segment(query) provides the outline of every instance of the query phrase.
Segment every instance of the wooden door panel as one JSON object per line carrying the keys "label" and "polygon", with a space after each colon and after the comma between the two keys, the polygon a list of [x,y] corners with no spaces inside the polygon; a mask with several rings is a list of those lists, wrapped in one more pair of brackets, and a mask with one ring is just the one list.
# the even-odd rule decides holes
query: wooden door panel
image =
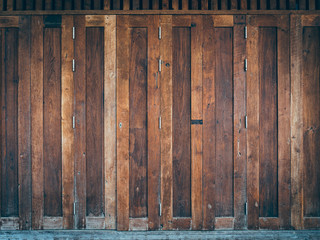
{"label": "wooden door panel", "polygon": [[293,108],[292,111],[292,145],[291,149],[292,167],[292,206],[291,210],[292,222],[292,226],[296,229],[319,229],[320,225],[319,168],[319,125],[320,114],[319,107],[319,81],[320,75],[319,70],[320,62],[319,55],[320,47],[319,43],[320,39],[320,23],[319,16],[315,15],[302,16],[294,15],[291,18],[291,39],[293,39],[291,51],[291,63],[292,95],[291,103]]}
{"label": "wooden door panel", "polygon": [[290,139],[288,134],[290,128],[288,104],[290,93],[288,86],[290,86],[289,76],[288,51],[289,38],[288,37],[288,19],[284,16],[248,16],[248,45],[247,49],[248,59],[247,109],[248,121],[248,168],[247,179],[248,185],[247,189],[248,199],[248,228],[267,228],[271,229],[288,228],[290,221],[289,209],[290,205],[288,201],[290,197],[288,184],[290,179],[290,159],[288,156],[290,144]]}

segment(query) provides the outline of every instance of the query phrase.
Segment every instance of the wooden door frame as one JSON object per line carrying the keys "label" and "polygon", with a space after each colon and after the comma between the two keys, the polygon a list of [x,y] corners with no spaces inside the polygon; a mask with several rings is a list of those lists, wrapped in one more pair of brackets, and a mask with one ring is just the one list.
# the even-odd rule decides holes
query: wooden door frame
{"label": "wooden door frame", "polygon": [[291,214],[292,226],[296,229],[319,229],[320,225],[320,217],[304,217],[303,204],[304,200],[303,189],[303,176],[304,172],[303,155],[303,110],[303,80],[302,76],[303,60],[303,51],[302,47],[303,41],[303,27],[320,27],[320,15],[290,15],[290,32],[291,46],[290,50],[291,74],[291,107],[292,105],[291,114],[291,121],[292,125],[291,132],[291,176],[291,194],[292,198],[291,207]]}
{"label": "wooden door frame", "polygon": [[[247,81],[247,108],[248,122],[247,169],[248,222],[248,229],[254,229],[264,228],[271,229],[288,229],[290,226],[290,193],[289,189],[290,185],[290,87],[289,64],[289,17],[286,15],[247,15],[248,28],[247,51],[248,62]],[[267,218],[259,217],[259,144],[257,144],[259,137],[259,83],[258,52],[258,27],[277,27],[277,54],[278,64],[277,68],[278,84],[278,176],[278,217],[272,218]]]}

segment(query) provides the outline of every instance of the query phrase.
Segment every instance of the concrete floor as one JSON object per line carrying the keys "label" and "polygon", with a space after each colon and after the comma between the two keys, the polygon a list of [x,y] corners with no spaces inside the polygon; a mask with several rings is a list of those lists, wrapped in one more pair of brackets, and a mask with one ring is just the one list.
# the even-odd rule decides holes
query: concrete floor
{"label": "concrete floor", "polygon": [[82,231],[78,230],[52,231],[46,231],[0,231],[0,239],[20,240],[24,239],[27,240],[32,239],[57,240],[64,239],[62,240],[76,239],[80,240],[85,239],[137,239],[141,240],[142,239],[190,239],[194,240],[199,239],[216,239],[223,240],[230,239],[234,240],[255,239],[262,239],[266,240],[273,239],[307,239],[320,240],[320,230],[310,231],[200,231],[202,232],[194,231],[166,231],[144,232],[123,232],[100,230],[95,231],[87,230]]}

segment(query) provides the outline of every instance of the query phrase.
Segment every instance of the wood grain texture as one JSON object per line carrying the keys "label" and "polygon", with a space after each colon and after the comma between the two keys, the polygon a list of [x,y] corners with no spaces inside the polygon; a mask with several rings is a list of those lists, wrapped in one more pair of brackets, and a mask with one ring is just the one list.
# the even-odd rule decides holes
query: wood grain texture
{"label": "wood grain texture", "polygon": [[86,46],[86,39],[85,16],[74,16],[74,25],[76,29],[76,38],[74,42],[74,53],[76,61],[76,70],[74,73],[74,84],[75,108],[74,106],[76,122],[75,128],[77,129],[74,134],[74,156],[75,166],[74,164],[75,172],[75,200],[76,206],[75,213],[75,229],[86,229],[86,56],[85,58],[86,52],[85,50]]}
{"label": "wood grain texture", "polygon": [[72,0],[65,0],[63,5],[63,9],[66,10],[72,10],[73,8],[73,4]]}
{"label": "wood grain texture", "polygon": [[82,8],[82,1],[74,1],[74,9],[77,10],[81,10]]}
{"label": "wood grain texture", "polygon": [[319,175],[320,163],[320,150],[319,146],[320,140],[320,105],[319,107],[320,99],[320,88],[319,84],[320,74],[320,60],[319,56],[320,52],[320,47],[319,43],[320,39],[320,27],[304,27],[303,30],[302,42],[303,60],[302,70],[303,92],[303,161],[304,168],[303,179],[303,205],[304,217],[320,217],[320,179]]}
{"label": "wood grain texture", "polygon": [[270,8],[269,6],[270,10],[274,10],[277,9],[277,0],[270,0]]}
{"label": "wood grain texture", "polygon": [[0,16],[0,27],[3,28],[15,27],[19,27],[19,17],[17,16]]}
{"label": "wood grain texture", "polygon": [[61,62],[61,32],[59,28],[44,28],[44,62],[43,69],[44,67],[43,100],[43,108],[44,114],[43,118],[44,124],[44,174],[44,215],[53,217],[62,215],[62,185],[61,138],[61,68],[60,70]]}
{"label": "wood grain texture", "polygon": [[267,1],[262,1],[264,0],[260,1],[260,10],[266,10],[267,8]]}
{"label": "wood grain texture", "polygon": [[54,10],[54,4],[53,0],[44,0],[44,9],[47,10]]}
{"label": "wood grain texture", "polygon": [[247,156],[246,152],[247,140],[247,131],[245,127],[246,103],[246,74],[243,67],[244,60],[246,56],[246,44],[247,40],[243,38],[244,34],[244,26],[246,22],[246,16],[238,15],[234,16],[235,24],[233,31],[234,40],[233,53],[233,61],[234,95],[234,100],[233,104],[234,108],[233,123],[233,132],[234,136],[233,143],[234,154],[233,152],[234,163],[234,229],[245,229],[246,225],[246,218],[244,208],[247,196],[246,189],[246,162]]}
{"label": "wood grain texture", "polygon": [[[259,152],[259,203],[260,217],[278,217],[278,155],[278,117],[277,113],[278,107],[278,101],[277,94],[278,90],[277,67],[277,28],[260,28],[259,33],[259,75],[260,79],[259,100],[260,119],[259,136],[260,141]],[[268,109],[264,107],[268,105]]]}
{"label": "wood grain texture", "polygon": [[209,1],[207,0],[201,0],[201,10],[208,10],[209,8]]}
{"label": "wood grain texture", "polygon": [[19,229],[27,230],[31,228],[31,207],[32,203],[31,162],[31,131],[30,127],[31,123],[30,102],[30,41],[30,31],[31,21],[30,16],[24,16],[20,18],[19,41],[19,59],[18,63],[19,69],[18,103],[18,152],[19,158],[18,163],[19,205],[19,214],[20,218]]}
{"label": "wood grain texture", "polygon": [[132,10],[139,10],[140,8],[140,1],[138,0],[132,0]]}
{"label": "wood grain texture", "polygon": [[143,0],[142,3],[142,9],[144,10],[148,10],[149,8],[149,0]]}
{"label": "wood grain texture", "polygon": [[23,7],[24,3],[23,5],[23,0],[16,0],[15,3],[15,10],[21,10],[19,11],[24,10],[24,5]]}
{"label": "wood grain texture", "polygon": [[147,217],[147,182],[148,152],[147,143],[148,139],[147,128],[147,86],[147,69],[148,65],[147,60],[147,28],[132,28],[130,35],[130,42],[129,89],[129,162],[130,166],[129,179],[129,217],[134,218]]}
{"label": "wood grain texture", "polygon": [[238,1],[236,0],[231,0],[230,9],[231,10],[237,10],[238,8]]}
{"label": "wood grain texture", "polygon": [[86,10],[91,10],[91,0],[84,0],[83,3],[83,9]]}
{"label": "wood grain texture", "polygon": [[303,154],[303,119],[301,114],[302,104],[301,74],[302,74],[302,34],[301,17],[297,15],[292,15],[290,21],[290,31],[291,47],[290,51],[291,77],[291,138],[291,224],[296,229],[303,229],[303,223],[302,198],[303,190],[302,186],[303,170],[303,161],[301,161]]}
{"label": "wood grain texture", "polygon": [[159,0],[153,0],[152,3],[152,9],[154,10],[159,9]]}
{"label": "wood grain texture", "polygon": [[287,1],[285,0],[280,0],[279,3],[279,10],[286,10],[287,8]]}
{"label": "wood grain texture", "polygon": [[[247,114],[248,118],[247,141],[247,187],[248,209],[248,229],[258,229],[259,225],[259,144],[257,144],[259,141],[259,90],[259,82],[258,75],[259,71],[258,66],[258,45],[258,28],[254,26],[248,25],[247,54],[248,61],[247,82]],[[248,17],[246,21],[250,21],[250,17]]]}
{"label": "wood grain texture", "polygon": [[44,132],[43,113],[43,39],[43,18],[39,16],[32,17],[31,28],[31,133],[32,155],[32,229],[42,229],[44,210],[44,171],[43,167],[44,145],[43,147],[44,140],[43,136]]}
{"label": "wood grain texture", "polygon": [[228,6],[228,0],[221,0],[220,7],[221,5],[221,10],[228,10],[229,9]]}
{"label": "wood grain texture", "polygon": [[86,97],[86,166],[86,211],[87,216],[101,216],[104,211],[104,197],[103,160],[103,98],[104,84],[103,77],[104,43],[103,28],[91,27],[86,30]]}
{"label": "wood grain texture", "polygon": [[[205,129],[203,132],[203,194],[203,230],[214,230],[215,212],[215,201],[213,197],[215,193],[214,176],[216,158],[215,153],[215,103],[215,61],[214,32],[214,28],[204,28],[203,33],[203,105],[203,129]],[[214,21],[212,16],[205,16],[203,20],[203,26],[212,26]]]}
{"label": "wood grain texture", "polygon": [[2,79],[1,83],[2,87],[1,96],[2,101],[1,110],[1,133],[2,131],[1,145],[1,217],[15,217],[19,216],[19,201],[18,178],[18,166],[19,162],[18,151],[18,140],[19,136],[18,127],[18,101],[19,75],[18,62],[19,57],[18,52],[19,44],[19,30],[12,28],[6,28],[2,30],[3,35],[2,38],[2,54],[1,58],[2,72]]}
{"label": "wood grain texture", "polygon": [[278,54],[277,59],[278,67],[277,65],[278,73],[278,134],[279,138],[278,142],[278,183],[279,195],[278,199],[279,211],[279,218],[280,228],[285,229],[290,229],[290,201],[291,203],[290,194],[290,188],[291,180],[290,176],[291,172],[290,153],[291,140],[290,133],[290,93],[291,93],[290,86],[290,61],[289,56],[290,52],[289,45],[289,16],[281,16],[279,21],[280,25],[277,30],[277,42]]}
{"label": "wood grain texture", "polygon": [[127,16],[119,16],[117,19],[117,43],[122,43],[117,45],[117,230],[129,230],[129,157],[129,82],[129,70],[127,66],[129,66],[129,35],[128,22],[129,20]]}
{"label": "wood grain texture", "polygon": [[218,0],[211,0],[211,8],[209,9],[214,10],[218,10]]}
{"label": "wood grain texture", "polygon": [[160,87],[161,93],[161,116],[162,120],[161,139],[161,199],[162,207],[161,222],[164,231],[170,229],[170,224],[172,220],[173,198],[173,185],[172,159],[172,106],[173,102],[172,75],[172,16],[160,16],[160,25],[162,29],[162,38],[167,40],[165,41],[160,41],[160,53],[163,62],[163,66],[159,80],[161,83]]}
{"label": "wood grain texture", "polygon": [[7,0],[7,4],[6,9],[8,11],[13,11],[14,9],[14,1],[12,0]]}
{"label": "wood grain texture", "polygon": [[104,73],[104,148],[105,170],[105,221],[106,229],[116,229],[116,159],[116,126],[117,128],[116,119],[116,42],[116,18],[115,14],[110,16],[106,16],[105,34],[105,38]]}
{"label": "wood grain texture", "polygon": [[35,10],[43,10],[44,9],[44,5],[42,0],[35,0]]}
{"label": "wood grain texture", "polygon": [[191,5],[191,9],[194,10],[198,10],[199,5],[198,7],[199,3],[198,0],[192,0],[190,1]]}
{"label": "wood grain texture", "polygon": [[296,8],[296,0],[289,0],[289,9],[291,10],[295,10]]}
{"label": "wood grain texture", "polygon": [[189,8],[189,4],[188,0],[182,0],[181,2],[182,6],[182,10],[188,10]]}
{"label": "wood grain texture", "polygon": [[63,8],[63,4],[62,0],[54,0],[54,10],[62,10]]}
{"label": "wood grain texture", "polygon": [[93,9],[100,10],[101,8],[101,1],[99,0],[93,0]]}
{"label": "wood grain texture", "polygon": [[248,4],[247,0],[240,0],[240,8],[238,7],[240,10],[248,9]]}
{"label": "wood grain texture", "polygon": [[191,111],[191,76],[190,72],[191,54],[191,46],[190,35],[191,33],[189,28],[173,28],[173,90],[173,131],[173,210],[173,217],[190,217],[191,215],[191,164],[191,154],[190,143],[191,131],[190,127]]}
{"label": "wood grain texture", "polygon": [[172,9],[175,10],[179,10],[179,0],[172,0]]}
{"label": "wood grain texture", "polygon": [[[104,10],[110,10],[111,8],[111,0],[103,0],[103,4]],[[124,5],[125,7],[125,4]],[[124,9],[125,11],[125,8]]]}
{"label": "wood grain texture", "polygon": [[316,10],[316,1],[318,0],[309,0],[309,3],[308,10]]}
{"label": "wood grain texture", "polygon": [[215,82],[216,106],[215,111],[216,119],[216,160],[215,183],[215,217],[228,217],[233,215],[233,146],[232,116],[233,114],[233,96],[232,57],[232,28],[216,28],[215,31],[215,42],[214,40],[216,62],[215,71],[216,78]]}
{"label": "wood grain texture", "polygon": [[[202,50],[203,52],[202,45],[202,32],[203,30],[202,17],[192,16],[192,23],[196,26],[191,28],[191,120],[202,120]],[[195,125],[191,127],[191,198],[192,229],[197,230],[202,229],[202,126]]]}
{"label": "wood grain texture", "polygon": [[[148,25],[148,43],[148,65],[147,70],[148,82],[147,94],[148,100],[148,116],[147,120],[148,134],[148,140],[147,144],[148,150],[148,167],[147,171],[148,177],[148,228],[150,230],[158,230],[160,227],[160,207],[159,209],[161,195],[160,194],[161,181],[160,177],[161,167],[160,156],[161,158],[160,146],[161,142],[160,137],[159,121],[160,111],[160,86],[158,68],[158,59],[160,47],[158,36],[159,16],[149,16]],[[165,68],[164,64],[163,68]]]}
{"label": "wood grain texture", "polygon": [[299,0],[298,2],[299,6],[299,10],[306,10],[306,9],[307,5],[306,7],[307,1],[308,0]]}
{"label": "wood grain texture", "polygon": [[169,8],[169,0],[162,0],[162,9],[164,10],[168,10]]}
{"label": "wood grain texture", "polygon": [[257,1],[259,0],[250,0],[250,10],[257,10],[258,8]]}
{"label": "wood grain texture", "polygon": [[130,10],[130,0],[123,0],[123,10]]}
{"label": "wood grain texture", "polygon": [[119,0],[112,0],[113,6],[113,8],[111,9],[116,10],[121,10],[121,3],[120,5],[121,1]]}
{"label": "wood grain texture", "polygon": [[73,26],[73,16],[62,16],[61,43],[61,111],[61,115],[62,161],[62,194],[63,216],[63,229],[73,229],[74,227],[73,205],[74,199],[74,133],[72,125],[72,120],[74,108],[74,85],[72,67],[72,59],[74,55],[74,49],[73,42],[68,39],[72,39],[72,28],[68,26]]}

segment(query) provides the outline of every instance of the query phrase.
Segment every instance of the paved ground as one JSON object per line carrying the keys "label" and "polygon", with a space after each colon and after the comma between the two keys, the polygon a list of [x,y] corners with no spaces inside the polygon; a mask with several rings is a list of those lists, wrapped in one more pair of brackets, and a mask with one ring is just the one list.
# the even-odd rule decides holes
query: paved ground
{"label": "paved ground", "polygon": [[260,239],[266,240],[273,239],[309,239],[320,240],[320,231],[204,231],[200,232],[194,231],[167,231],[145,232],[123,232],[100,230],[96,231],[86,230],[82,231],[78,230],[70,230],[68,231],[0,231],[0,239],[16,239],[20,240],[24,239],[27,240],[31,239],[57,240],[63,240],[76,239],[80,240],[87,239],[129,239],[153,239],[151,240],[160,239],[190,239],[194,240],[199,239],[215,239],[224,240],[229,239],[234,240],[255,239],[253,240]]}

